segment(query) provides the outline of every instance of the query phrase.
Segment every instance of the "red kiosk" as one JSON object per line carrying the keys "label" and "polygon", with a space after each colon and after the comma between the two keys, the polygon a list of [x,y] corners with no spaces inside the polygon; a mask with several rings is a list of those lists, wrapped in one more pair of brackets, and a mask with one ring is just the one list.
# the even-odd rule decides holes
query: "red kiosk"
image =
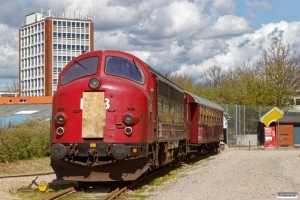
{"label": "red kiosk", "polygon": [[276,140],[275,127],[273,126],[269,127],[264,127],[265,141],[265,148],[275,148],[276,146]]}

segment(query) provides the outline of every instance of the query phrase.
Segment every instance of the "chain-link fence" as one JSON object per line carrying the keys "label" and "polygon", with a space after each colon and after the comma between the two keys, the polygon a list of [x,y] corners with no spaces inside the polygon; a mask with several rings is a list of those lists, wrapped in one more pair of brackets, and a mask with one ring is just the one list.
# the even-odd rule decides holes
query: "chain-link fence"
{"label": "chain-link fence", "polygon": [[237,144],[237,135],[254,134],[258,135],[258,141],[260,141],[260,143],[264,143],[263,132],[263,126],[261,122],[260,123],[260,118],[273,108],[272,106],[256,106],[234,105],[229,105],[227,104],[222,106],[227,114],[228,112],[230,119],[229,117],[227,132],[228,130],[227,141],[228,139],[227,144]]}

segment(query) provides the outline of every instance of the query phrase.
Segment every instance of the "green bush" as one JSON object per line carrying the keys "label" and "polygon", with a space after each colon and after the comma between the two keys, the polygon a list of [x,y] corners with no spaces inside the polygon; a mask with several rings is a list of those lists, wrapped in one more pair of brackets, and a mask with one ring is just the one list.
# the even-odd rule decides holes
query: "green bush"
{"label": "green bush", "polygon": [[50,121],[40,120],[30,120],[24,122],[20,124],[10,124],[4,128],[0,128],[0,162],[14,162],[18,160],[30,159],[42,157],[49,156],[50,152]]}

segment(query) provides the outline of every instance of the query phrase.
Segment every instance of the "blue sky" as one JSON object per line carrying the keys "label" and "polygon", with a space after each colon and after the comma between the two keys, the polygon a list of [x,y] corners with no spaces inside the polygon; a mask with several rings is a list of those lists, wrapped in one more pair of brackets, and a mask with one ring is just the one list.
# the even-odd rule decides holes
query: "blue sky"
{"label": "blue sky", "polygon": [[298,11],[300,7],[300,0],[139,0],[86,0],[83,5],[82,0],[53,0],[49,1],[43,0],[12,0],[3,2],[0,8],[0,91],[6,90],[6,83],[10,84],[14,80],[18,80],[18,29],[24,25],[24,19],[26,15],[35,12],[40,13],[42,7],[45,14],[51,13],[59,13],[59,18],[64,13],[80,13],[83,17],[91,14],[95,29],[94,40],[95,49],[116,49],[133,54],[160,71],[192,75],[198,81],[202,71],[214,65],[220,66],[225,70],[238,66],[245,61],[256,62],[264,49],[269,48],[273,37],[280,37],[285,44],[291,44],[295,51],[300,52],[300,21]]}
{"label": "blue sky", "polygon": [[262,24],[275,23],[282,21],[282,20],[288,22],[299,21],[300,17],[298,9],[300,8],[300,0],[280,0],[258,1],[251,1],[237,0],[236,3],[236,13],[238,16],[242,16],[252,21],[251,27],[255,29],[259,29],[262,25]]}

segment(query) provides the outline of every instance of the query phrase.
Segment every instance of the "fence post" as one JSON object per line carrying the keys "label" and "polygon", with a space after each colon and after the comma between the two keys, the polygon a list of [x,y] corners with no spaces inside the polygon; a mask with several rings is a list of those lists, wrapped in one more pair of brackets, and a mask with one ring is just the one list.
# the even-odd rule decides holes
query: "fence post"
{"label": "fence post", "polygon": [[249,151],[250,149],[250,139],[249,141]]}
{"label": "fence post", "polygon": [[240,149],[240,140],[239,142],[239,151]]}

